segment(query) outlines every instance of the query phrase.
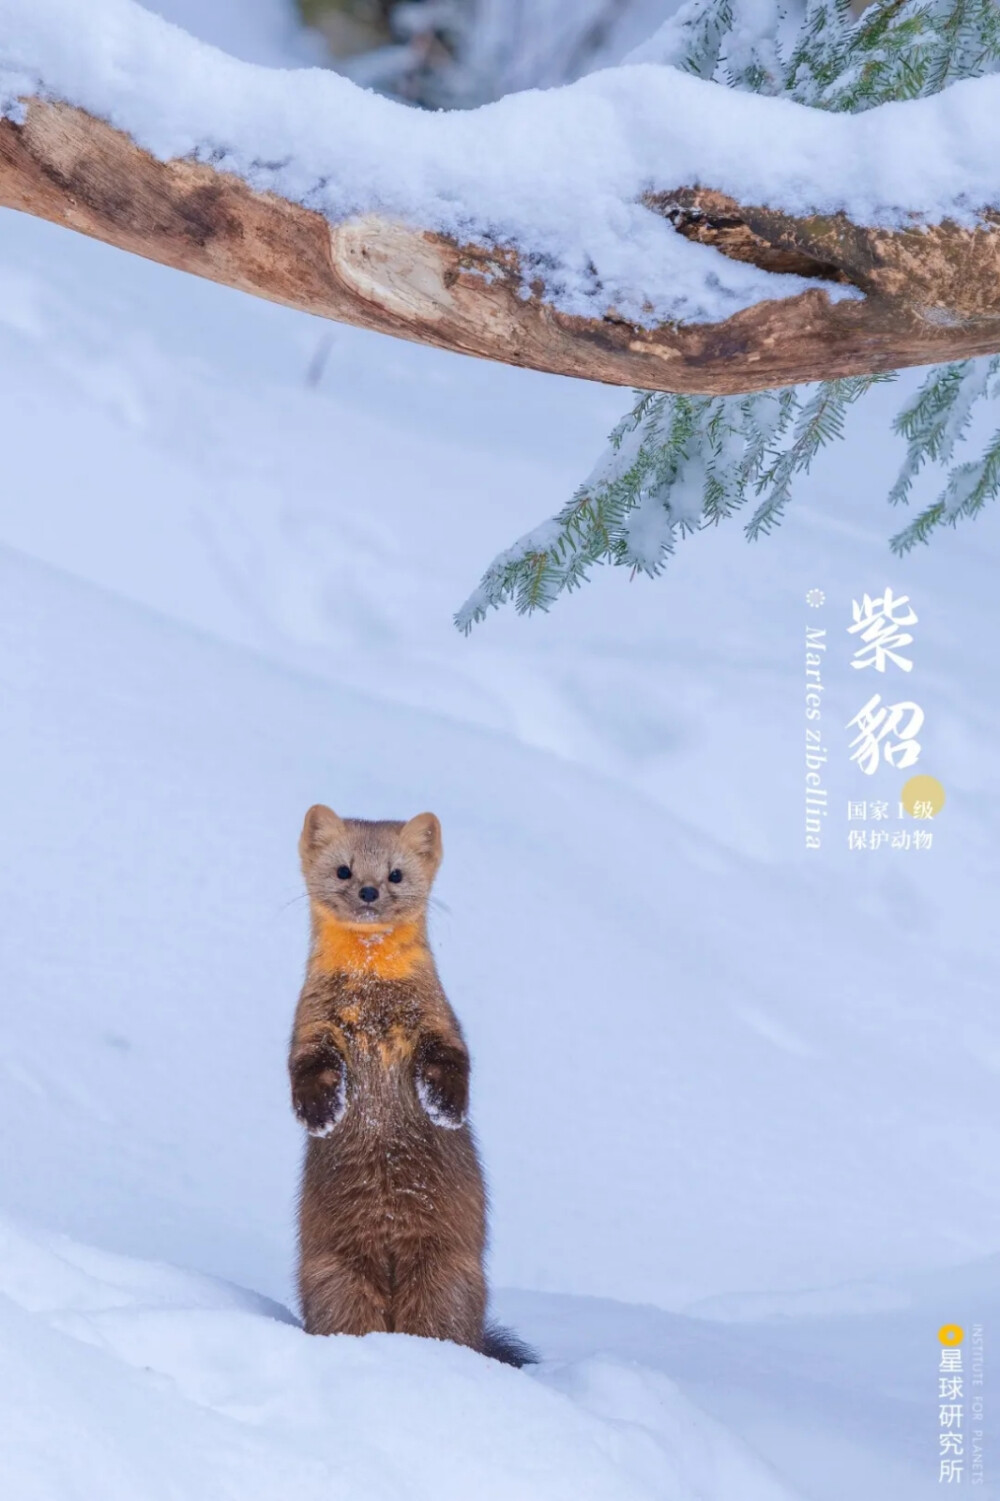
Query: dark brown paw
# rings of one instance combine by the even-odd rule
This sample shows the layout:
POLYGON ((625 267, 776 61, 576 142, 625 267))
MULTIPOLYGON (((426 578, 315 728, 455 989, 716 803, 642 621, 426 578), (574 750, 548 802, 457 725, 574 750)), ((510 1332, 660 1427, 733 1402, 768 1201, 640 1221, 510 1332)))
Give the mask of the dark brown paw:
POLYGON ((419 1046, 415 1061, 415 1085, 418 1098, 426 1114, 434 1124, 447 1129, 457 1129, 464 1125, 467 1118, 469 1090, 469 1068, 468 1057, 465 1051, 430 1038, 419 1046))
POLYGON ((343 1067, 337 1066, 313 1070, 293 1079, 292 1098, 294 1113, 310 1135, 318 1137, 329 1136, 343 1116, 347 1107, 346 1081, 343 1067))

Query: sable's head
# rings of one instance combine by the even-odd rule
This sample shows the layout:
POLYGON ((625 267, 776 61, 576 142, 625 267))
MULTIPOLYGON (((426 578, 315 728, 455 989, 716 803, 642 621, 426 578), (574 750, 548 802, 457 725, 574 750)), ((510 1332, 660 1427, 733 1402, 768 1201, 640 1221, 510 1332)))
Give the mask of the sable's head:
POLYGON ((424 914, 430 889, 442 856, 441 824, 433 813, 422 813, 406 822, 341 819, 328 806, 314 805, 306 815, 298 847, 308 893, 312 902, 340 922, 358 925, 393 926, 413 920, 424 914))

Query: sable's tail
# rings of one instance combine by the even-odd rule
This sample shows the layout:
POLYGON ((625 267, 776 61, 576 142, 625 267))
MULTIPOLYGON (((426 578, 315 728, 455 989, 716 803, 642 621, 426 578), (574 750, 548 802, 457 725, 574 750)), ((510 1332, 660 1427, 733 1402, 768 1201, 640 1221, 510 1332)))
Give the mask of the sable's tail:
POLYGON ((511 1332, 495 1324, 489 1323, 485 1326, 481 1353, 508 1365, 519 1368, 539 1361, 538 1354, 511 1332))

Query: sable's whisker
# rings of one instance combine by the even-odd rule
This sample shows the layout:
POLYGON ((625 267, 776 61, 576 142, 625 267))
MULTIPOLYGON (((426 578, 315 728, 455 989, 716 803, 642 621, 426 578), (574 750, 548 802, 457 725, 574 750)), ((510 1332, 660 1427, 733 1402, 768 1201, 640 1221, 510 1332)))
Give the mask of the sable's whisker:
POLYGON ((297 903, 304 902, 307 900, 307 893, 298 893, 276 908, 276 913, 281 913, 297 903))

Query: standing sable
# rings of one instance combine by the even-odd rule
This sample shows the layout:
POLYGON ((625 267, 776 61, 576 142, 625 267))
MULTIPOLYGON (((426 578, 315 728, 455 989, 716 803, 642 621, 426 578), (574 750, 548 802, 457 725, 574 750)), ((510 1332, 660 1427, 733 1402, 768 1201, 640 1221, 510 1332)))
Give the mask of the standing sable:
POLYGON ((426 812, 406 822, 344 820, 320 804, 306 814, 299 849, 313 919, 310 958, 294 1024, 289 1064, 294 1112, 309 1132, 300 1203, 300 1292, 305 1329, 316 1334, 393 1331, 450 1340, 517 1366, 534 1357, 515 1337, 486 1323, 487 1294, 483 1266, 486 1237, 486 1192, 468 1119, 469 1057, 459 1025, 444 994, 426 936, 426 904, 443 853, 439 820, 426 812))

